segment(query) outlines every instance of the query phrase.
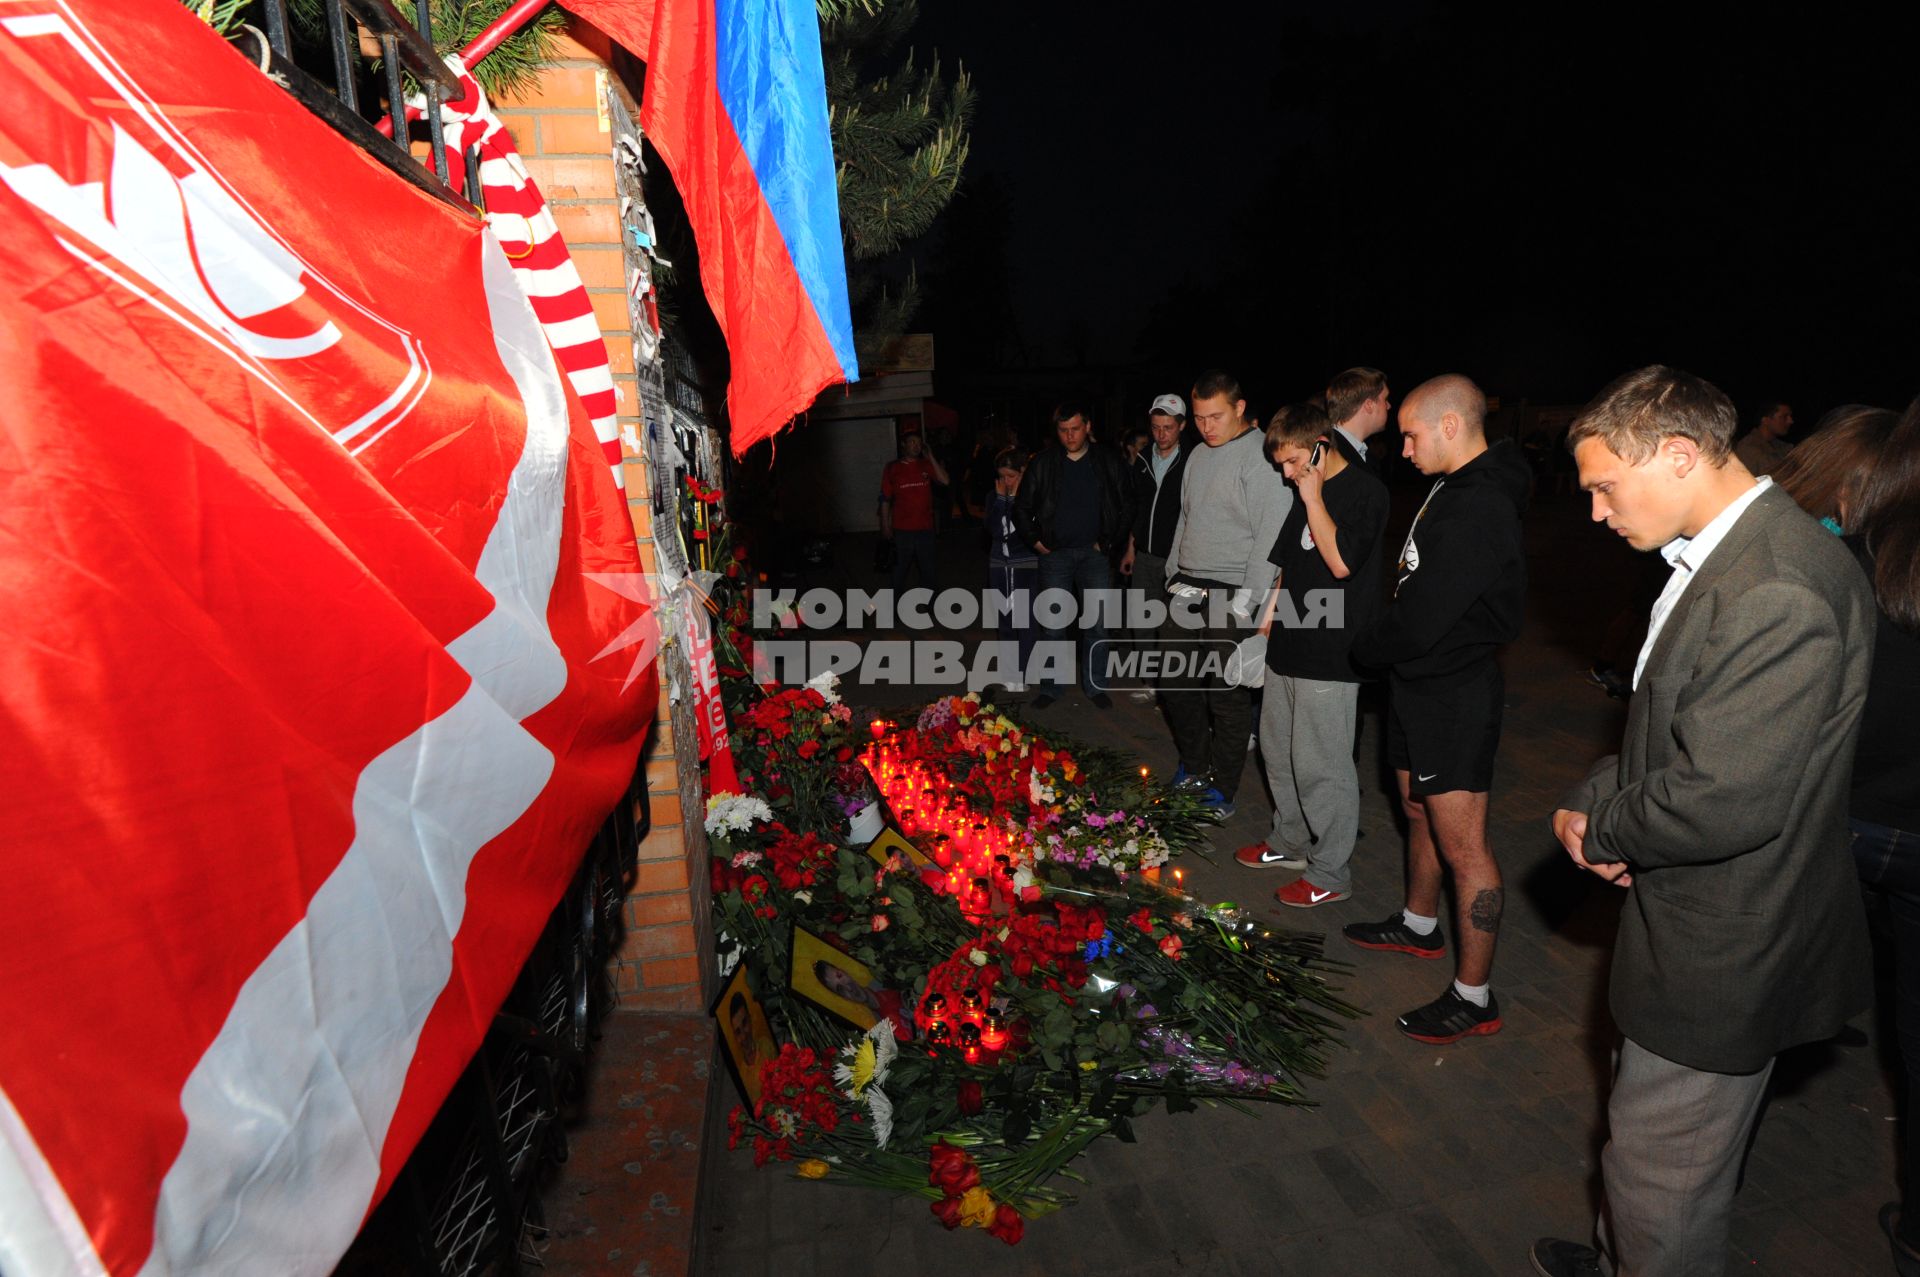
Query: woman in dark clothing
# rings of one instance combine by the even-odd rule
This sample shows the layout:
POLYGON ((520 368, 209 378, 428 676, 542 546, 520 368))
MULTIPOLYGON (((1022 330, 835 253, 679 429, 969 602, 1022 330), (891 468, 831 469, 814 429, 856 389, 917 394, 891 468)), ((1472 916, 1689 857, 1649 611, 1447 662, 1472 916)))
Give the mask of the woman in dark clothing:
POLYGON ((1854 853, 1863 884, 1885 899, 1894 950, 1896 1019, 1907 1090, 1903 1201, 1884 1206, 1880 1219, 1890 1238, 1897 1273, 1920 1277, 1920 1106, 1920 399, 1907 409, 1887 442, 1876 466, 1860 485, 1858 499, 1844 501, 1839 516, 1855 552, 1869 576, 1880 615, 1868 693, 1857 748, 1850 809, 1854 853))
POLYGON ((995 486, 988 500, 985 522, 989 540, 989 587, 1008 598, 1011 610, 1001 612, 998 623, 1001 646, 1000 659, 1003 664, 1018 660, 1018 667, 1004 683, 1009 692, 1025 692, 1025 673, 1037 638, 1030 612, 1038 574, 1038 555, 1021 536, 1014 523, 1013 504, 1028 460, 1023 452, 1008 448, 995 457, 995 486))
POLYGON ((1849 505, 1858 506, 1862 485, 1874 469, 1900 415, 1890 410, 1852 403, 1828 412, 1809 437, 1795 447, 1772 473, 1773 482, 1830 530, 1843 536, 1849 529, 1840 512, 1849 505))

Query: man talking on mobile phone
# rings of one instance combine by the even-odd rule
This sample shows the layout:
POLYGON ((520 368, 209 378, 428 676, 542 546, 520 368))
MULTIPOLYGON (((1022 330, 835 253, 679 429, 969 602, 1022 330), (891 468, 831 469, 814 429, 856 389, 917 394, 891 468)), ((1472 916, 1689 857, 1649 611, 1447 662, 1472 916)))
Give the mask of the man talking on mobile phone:
POLYGON ((1371 625, 1381 606, 1384 532, 1390 503, 1385 485, 1368 471, 1319 403, 1292 404, 1276 413, 1265 432, 1268 454, 1298 495, 1269 557, 1279 570, 1278 591, 1270 595, 1262 623, 1268 669, 1259 722, 1260 749, 1274 801, 1273 822, 1267 838, 1237 851, 1236 861, 1247 868, 1304 869, 1304 874, 1275 891, 1280 904, 1303 908, 1344 901, 1351 895, 1350 861, 1358 834, 1359 781, 1354 759, 1360 673, 1350 660, 1353 638, 1371 625), (1282 600, 1286 596, 1285 617, 1299 620, 1298 628, 1276 628, 1282 600))

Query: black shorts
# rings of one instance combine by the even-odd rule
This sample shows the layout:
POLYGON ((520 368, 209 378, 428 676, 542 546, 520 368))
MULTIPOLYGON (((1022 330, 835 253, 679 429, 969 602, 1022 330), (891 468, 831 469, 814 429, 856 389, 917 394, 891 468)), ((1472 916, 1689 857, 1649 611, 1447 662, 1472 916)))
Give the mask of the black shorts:
POLYGON ((1410 795, 1417 797, 1454 791, 1485 792, 1490 790, 1504 707, 1504 682, 1499 667, 1490 661, 1485 667, 1441 680, 1415 682, 1391 681, 1387 722, 1388 765, 1409 774, 1410 795))

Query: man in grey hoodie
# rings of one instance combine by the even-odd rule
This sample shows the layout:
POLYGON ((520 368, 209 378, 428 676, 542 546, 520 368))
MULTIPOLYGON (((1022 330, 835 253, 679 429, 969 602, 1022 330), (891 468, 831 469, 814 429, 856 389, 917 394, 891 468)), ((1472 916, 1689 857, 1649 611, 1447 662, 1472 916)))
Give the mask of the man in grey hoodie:
MULTIPOLYGON (((1180 513, 1167 561, 1169 588, 1200 592, 1174 602, 1165 633, 1175 644, 1186 643, 1201 656, 1214 655, 1254 633, 1258 610, 1275 577, 1268 555, 1293 504, 1293 493, 1265 453, 1263 434, 1248 417, 1240 383, 1222 370, 1203 372, 1192 390, 1192 418, 1203 444, 1190 454, 1182 483, 1180 513)), ((1253 708, 1246 688, 1228 685, 1217 670, 1208 669, 1202 677, 1173 680, 1160 691, 1180 758, 1176 784, 1201 791, 1222 816, 1230 815, 1248 750, 1253 708)))

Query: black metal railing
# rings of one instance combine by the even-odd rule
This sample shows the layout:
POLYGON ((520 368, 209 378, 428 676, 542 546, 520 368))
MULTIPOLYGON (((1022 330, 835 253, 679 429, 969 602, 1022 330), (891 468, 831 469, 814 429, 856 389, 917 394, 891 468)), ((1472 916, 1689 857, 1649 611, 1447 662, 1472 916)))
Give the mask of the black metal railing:
POLYGON ((284 0, 259 0, 266 31, 243 27, 234 39, 262 69, 303 105, 407 181, 463 208, 481 206, 478 149, 468 145, 461 156, 465 198, 453 191, 440 105, 461 94, 460 84, 433 47, 431 5, 424 0, 416 4, 417 26, 389 0, 321 0, 326 22, 325 37, 332 81, 330 85, 299 63, 295 34, 284 0), (423 114, 429 152, 426 166, 413 157, 409 144, 405 81, 410 74, 419 86, 427 104, 423 114), (375 73, 360 51, 361 32, 372 37, 379 49, 379 77, 370 83, 384 88, 385 112, 362 107, 362 79, 375 73))

